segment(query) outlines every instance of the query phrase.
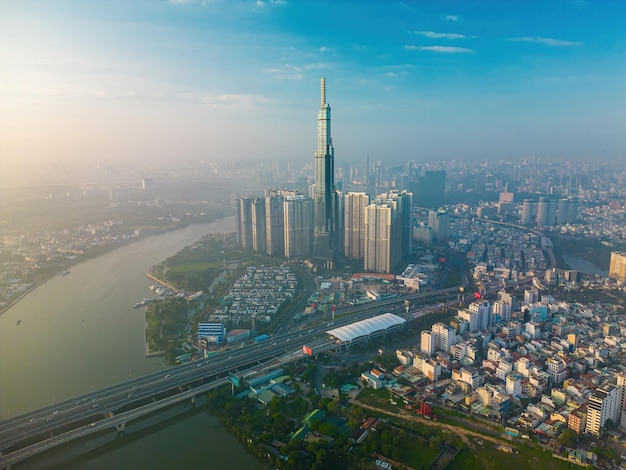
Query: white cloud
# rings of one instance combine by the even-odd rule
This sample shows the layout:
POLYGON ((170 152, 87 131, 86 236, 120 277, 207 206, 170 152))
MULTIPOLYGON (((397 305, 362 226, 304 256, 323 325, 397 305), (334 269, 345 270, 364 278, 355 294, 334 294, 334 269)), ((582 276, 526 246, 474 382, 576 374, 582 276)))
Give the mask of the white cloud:
POLYGON ((212 108, 250 108, 260 104, 264 104, 271 101, 267 98, 257 95, 237 94, 207 94, 200 97, 201 102, 212 108))
POLYGON ((510 41, 521 42, 525 42, 545 44, 551 46, 577 46, 582 45, 582 42, 576 41, 570 41, 544 37, 538 36, 532 37, 517 37, 507 39, 510 41))
POLYGON ((304 77, 304 72, 309 70, 326 69, 331 68, 332 65, 322 62, 318 62, 297 66, 299 65, 285 64, 280 67, 267 68, 262 70, 263 73, 272 74, 275 78, 283 80, 302 80, 304 77))
POLYGON ((415 31, 414 34, 425 36, 425 37, 439 39, 439 38, 452 39, 462 39, 466 37, 466 36, 462 34, 452 33, 439 33, 431 31, 415 31))
POLYGON ((447 15, 445 19, 449 21, 458 21, 459 17, 455 15, 447 15))
POLYGON ((439 53, 468 53, 475 51, 472 49, 462 47, 444 46, 434 45, 436 46, 425 46, 405 45, 405 49, 412 51, 414 50, 427 51, 439 53))

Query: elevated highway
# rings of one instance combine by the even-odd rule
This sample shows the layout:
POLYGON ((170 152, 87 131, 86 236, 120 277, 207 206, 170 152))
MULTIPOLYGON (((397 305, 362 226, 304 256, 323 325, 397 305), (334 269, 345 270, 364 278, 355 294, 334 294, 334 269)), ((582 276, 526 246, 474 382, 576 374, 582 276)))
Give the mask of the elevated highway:
POLYGON ((58 445, 110 428, 117 428, 120 432, 128 422, 185 400, 189 400, 227 382, 229 372, 241 377, 258 373, 263 369, 303 358, 302 346, 307 345, 316 354, 341 347, 341 342, 325 334, 327 330, 375 316, 388 309, 398 308, 406 299, 411 303, 430 297, 438 296, 447 301, 416 311, 409 311, 402 314, 409 321, 445 306, 454 305, 472 298, 471 294, 459 294, 459 287, 447 289, 341 309, 334 320, 308 326, 304 329, 274 336, 265 341, 222 352, 212 357, 183 364, 123 382, 4 420, 0 422, 0 468, 5 468, 58 445))

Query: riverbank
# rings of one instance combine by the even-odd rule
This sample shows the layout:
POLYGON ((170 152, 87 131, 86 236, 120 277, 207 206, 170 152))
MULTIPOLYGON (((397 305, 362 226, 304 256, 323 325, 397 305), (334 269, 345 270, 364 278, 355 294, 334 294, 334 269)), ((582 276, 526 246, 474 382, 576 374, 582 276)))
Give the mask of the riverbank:
POLYGON ((126 239, 117 243, 95 249, 78 257, 70 263, 64 263, 54 268, 53 272, 43 278, 44 279, 34 281, 29 287, 15 298, 8 301, 7 305, 0 309, 0 316, 21 301, 25 297, 37 288, 43 285, 56 276, 69 270, 71 276, 71 268, 79 264, 106 254, 114 250, 145 239, 151 237, 186 228, 191 225, 208 223, 212 223, 225 217, 221 215, 214 217, 210 217, 201 221, 192 221, 161 229, 142 230, 139 236, 126 239))

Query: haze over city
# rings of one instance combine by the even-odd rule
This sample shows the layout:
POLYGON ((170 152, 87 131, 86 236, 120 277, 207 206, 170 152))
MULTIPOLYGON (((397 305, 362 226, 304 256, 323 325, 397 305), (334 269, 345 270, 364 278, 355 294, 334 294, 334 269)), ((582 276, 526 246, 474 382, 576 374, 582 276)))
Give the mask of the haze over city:
POLYGON ((63 1, 1 2, 0 7, 0 95, 3 103, 0 118, 0 168, 6 176, 18 168, 45 172, 56 165, 123 165, 222 160, 309 162, 315 150, 315 115, 319 99, 319 78, 328 77, 328 101, 333 109, 333 138, 338 163, 360 161, 367 155, 378 161, 525 158, 622 159, 624 155, 624 30, 622 22, 626 8, 623 2, 377 2, 201 1, 197 0, 93 2, 63 1))

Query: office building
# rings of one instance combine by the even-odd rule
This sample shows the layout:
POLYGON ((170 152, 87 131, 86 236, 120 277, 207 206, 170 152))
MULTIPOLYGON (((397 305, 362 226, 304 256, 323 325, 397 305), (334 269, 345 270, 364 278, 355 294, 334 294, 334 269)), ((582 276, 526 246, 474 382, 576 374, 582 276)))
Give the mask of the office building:
POLYGON ((198 341, 205 346, 208 344, 221 344, 225 339, 226 335, 226 331, 224 323, 202 322, 198 322, 198 341))
POLYGON ((333 264, 337 259, 338 253, 335 238, 337 202, 334 180, 334 150, 331 135, 331 109, 326 100, 326 86, 325 77, 321 78, 321 105, 318 115, 318 135, 317 150, 315 154, 314 169, 315 175, 313 221, 313 259, 316 264, 321 267, 331 268, 333 264))
POLYGON ((311 254, 313 238, 313 217, 312 202, 310 198, 300 195, 286 197, 284 201, 284 230, 285 256, 290 259, 307 259, 311 254))
POLYGON ((446 174, 445 170, 426 170, 423 175, 417 177, 417 179, 413 184, 412 191, 414 199, 414 204, 421 207, 437 207, 445 204, 445 186, 446 174))
POLYGON ((347 259, 363 259, 365 251, 365 211, 370 201, 369 196, 363 192, 350 192, 344 196, 344 254, 347 259))
POLYGON ((609 272, 609 277, 617 280, 623 283, 626 283, 626 252, 612 252, 611 254, 609 272))

